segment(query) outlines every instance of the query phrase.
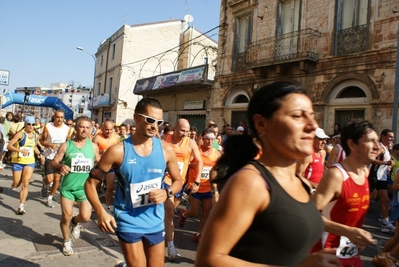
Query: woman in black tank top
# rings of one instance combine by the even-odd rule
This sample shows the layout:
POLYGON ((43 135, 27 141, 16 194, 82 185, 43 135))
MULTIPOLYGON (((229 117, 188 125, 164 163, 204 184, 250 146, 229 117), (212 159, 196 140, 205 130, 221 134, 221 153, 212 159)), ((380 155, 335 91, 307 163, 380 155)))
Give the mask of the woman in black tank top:
POLYGON ((252 136, 235 136, 227 138, 224 148, 224 154, 214 168, 219 172, 215 181, 221 191, 219 201, 213 209, 205 227, 197 252, 195 266, 248 266, 252 263, 283 266, 320 266, 328 262, 333 266, 339 266, 339 261, 335 256, 321 253, 309 254, 310 249, 319 238, 323 229, 323 223, 319 212, 310 198, 310 185, 295 175, 296 160, 311 154, 314 135, 317 124, 314 118, 311 100, 306 96, 302 87, 283 82, 279 82, 263 87, 256 92, 249 103, 247 114, 252 136), (261 145, 261 151, 257 161, 249 159, 255 158, 257 148, 252 140, 254 136, 261 145))

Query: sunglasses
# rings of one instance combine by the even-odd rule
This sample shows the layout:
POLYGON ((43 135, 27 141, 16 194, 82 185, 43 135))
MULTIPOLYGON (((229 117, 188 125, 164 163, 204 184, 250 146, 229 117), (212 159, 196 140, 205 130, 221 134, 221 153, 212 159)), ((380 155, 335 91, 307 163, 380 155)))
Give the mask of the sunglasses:
POLYGON ((67 126, 72 126, 74 124, 67 124, 67 126))
POLYGON ((164 122, 164 120, 157 120, 149 116, 143 114, 137 113, 136 114, 143 117, 144 117, 144 119, 147 124, 151 124, 155 123, 159 126, 161 126, 164 122))
POLYGON ((35 124, 29 123, 25 123, 26 126, 33 126, 35 124))

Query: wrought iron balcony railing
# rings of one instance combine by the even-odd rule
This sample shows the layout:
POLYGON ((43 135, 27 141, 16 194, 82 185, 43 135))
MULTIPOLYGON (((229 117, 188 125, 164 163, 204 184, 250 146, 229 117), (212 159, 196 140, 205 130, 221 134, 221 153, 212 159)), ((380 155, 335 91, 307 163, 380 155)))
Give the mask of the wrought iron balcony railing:
POLYGON ((249 68, 253 68, 272 65, 287 62, 292 62, 305 60, 318 61, 319 57, 318 46, 318 39, 320 36, 320 32, 312 29, 307 29, 299 31, 285 34, 279 36, 266 38, 249 44, 246 51, 235 56, 235 63, 234 61, 235 70, 244 70, 249 68))
POLYGON ((337 34, 337 55, 340 56, 356 53, 362 52, 367 50, 367 25, 361 25, 355 27, 339 30, 337 34))

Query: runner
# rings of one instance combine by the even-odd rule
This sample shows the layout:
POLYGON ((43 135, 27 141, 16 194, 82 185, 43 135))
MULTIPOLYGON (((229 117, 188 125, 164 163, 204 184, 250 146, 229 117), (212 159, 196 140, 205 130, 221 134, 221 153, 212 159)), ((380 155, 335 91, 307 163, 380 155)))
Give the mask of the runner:
POLYGON ((40 153, 36 147, 36 140, 37 136, 33 128, 35 122, 35 118, 31 116, 25 116, 25 129, 14 134, 8 145, 8 150, 13 153, 11 160, 12 165, 13 181, 11 188, 13 190, 17 189, 21 185, 22 185, 20 193, 20 204, 16 213, 19 215, 25 214, 26 212, 24 204, 26 200, 28 194, 29 182, 32 177, 35 166, 35 152, 38 156, 40 153))
MULTIPOLYGON (((220 152, 213 147, 213 143, 216 137, 214 131, 208 127, 201 133, 202 144, 199 148, 203 163, 203 167, 201 173, 200 185, 198 191, 190 194, 190 209, 186 210, 182 209, 180 213, 179 224, 180 228, 184 226, 186 218, 199 216, 201 204, 202 204, 202 209, 199 227, 193 238, 194 242, 199 242, 203 228, 212 208, 212 193, 216 193, 214 189, 211 193, 211 185, 209 181, 213 177, 210 177, 212 168, 220 156, 220 152)), ((196 167, 195 169, 189 168, 189 183, 194 184, 197 177, 196 167)))
POLYGON ((97 145, 92 143, 89 138, 92 125, 89 117, 81 116, 76 121, 74 138, 61 145, 51 163, 52 168, 60 172, 63 177, 60 189, 61 200, 60 198, 62 215, 60 225, 64 241, 62 251, 65 256, 69 256, 73 254, 71 235, 75 240, 80 237, 80 223, 86 222, 90 220, 92 208, 86 197, 84 190, 84 185, 89 173, 93 166, 93 163, 98 161, 100 157, 97 145), (78 215, 73 216, 73 206, 76 201, 79 211, 78 215))
MULTIPOLYGON (((219 200, 212 211, 205 226, 197 251, 195 265, 199 267, 284 266, 322 266, 340 266, 339 260, 334 256, 319 252, 309 255, 310 250, 323 231, 322 219, 310 196, 311 186, 308 180, 296 176, 296 160, 312 154, 313 148, 314 133, 317 126, 311 101, 301 86, 283 82, 276 82, 258 89, 250 100, 247 111, 249 127, 254 136, 246 135, 238 136, 247 139, 250 146, 237 143, 235 165, 229 163, 224 169, 222 176, 217 175, 216 183, 222 187, 219 200), (258 161, 247 161, 248 156, 253 159, 256 155, 257 147, 252 141, 253 136, 258 139, 263 152, 258 161)), ((226 151, 230 151, 229 138, 225 142, 226 151)), ((223 161, 223 154, 219 160, 223 161)), ((218 170, 223 169, 219 165, 218 170)))
POLYGON ((346 158, 340 163, 334 164, 326 173, 313 196, 317 208, 322 211, 325 227, 325 231, 320 242, 314 247, 313 251, 317 251, 323 248, 337 248, 337 256, 340 260, 343 266, 361 267, 362 263, 359 254, 359 250, 370 244, 374 243, 372 235, 368 232, 362 229, 364 220, 369 207, 370 197, 369 187, 367 178, 369 173, 367 165, 371 163, 379 153, 379 149, 378 136, 373 127, 369 122, 365 121, 356 122, 356 121, 343 128, 341 132, 342 146, 346 154, 346 158))
MULTIPOLYGON (((174 213, 182 198, 183 192, 185 187, 191 188, 191 193, 196 193, 199 188, 201 177, 201 173, 203 166, 202 158, 197 145, 193 140, 188 137, 190 125, 187 119, 179 119, 176 125, 175 124, 173 135, 165 135, 165 141, 171 145, 176 155, 180 173, 181 180, 184 185, 178 193, 165 202, 165 225, 166 239, 168 250, 168 256, 169 260, 174 260, 180 256, 175 247, 174 242, 174 213), (197 175, 192 184, 185 184, 186 177, 189 165, 189 163, 193 158, 196 162, 195 166, 197 175)), ((168 188, 172 182, 167 172, 164 183, 164 188, 168 188)))
POLYGON ((316 189, 319 183, 323 176, 325 168, 324 162, 326 155, 326 151, 323 149, 329 136, 325 134, 324 129, 318 128, 315 132, 315 137, 313 145, 314 152, 310 155, 304 158, 299 159, 297 162, 297 174, 309 180, 312 185, 313 189, 316 189))
POLYGON ((388 171, 394 164, 389 151, 393 143, 394 135, 393 131, 389 129, 385 129, 381 132, 380 143, 380 154, 372 161, 372 165, 370 169, 370 173, 368 178, 369 182, 370 192, 371 194, 376 188, 380 201, 380 205, 382 220, 381 231, 388 233, 395 233, 395 228, 389 220, 389 206, 390 200, 388 196, 388 171))
MULTIPOLYGON (((101 132, 94 137, 92 141, 99 146, 99 150, 100 156, 102 156, 109 147, 118 143, 120 139, 119 135, 114 132, 114 122, 109 120, 104 122, 101 128, 101 132)), ((107 175, 105 182, 106 187, 105 202, 105 207, 108 213, 112 213, 111 205, 113 201, 113 196, 115 177, 115 172, 111 168, 107 175)))
POLYGON ((171 147, 155 137, 159 127, 162 123, 163 112, 160 102, 153 98, 142 98, 137 104, 135 109, 134 120, 136 124, 136 131, 131 138, 126 139, 122 142, 110 147, 104 154, 97 165, 93 168, 85 185, 87 197, 98 215, 98 225, 101 230, 117 234, 127 266, 140 266, 163 267, 165 250, 164 237, 164 210, 163 203, 182 188, 176 157, 171 147), (115 218, 106 212, 99 201, 96 189, 96 185, 104 179, 110 168, 115 168, 118 184, 115 194, 114 214, 115 218), (173 182, 168 189, 161 189, 164 173, 167 167, 173 182))
POLYGON ((43 178, 43 183, 41 193, 42 197, 46 197, 46 206, 50 208, 54 208, 54 203, 53 198, 59 186, 60 178, 61 177, 60 173, 51 168, 50 163, 53 159, 56 154, 58 149, 60 145, 66 141, 68 136, 69 131, 69 127, 64 124, 64 111, 58 109, 53 116, 53 122, 48 123, 45 127, 41 136, 41 144, 45 147, 43 154, 45 158, 45 175, 43 178), (47 197, 48 186, 52 183, 49 195, 47 197))

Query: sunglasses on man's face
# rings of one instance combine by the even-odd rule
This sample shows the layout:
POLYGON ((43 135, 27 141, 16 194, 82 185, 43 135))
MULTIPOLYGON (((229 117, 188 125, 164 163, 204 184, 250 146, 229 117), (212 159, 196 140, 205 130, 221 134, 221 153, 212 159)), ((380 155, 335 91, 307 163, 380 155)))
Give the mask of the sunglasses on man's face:
POLYGON ((157 120, 154 118, 143 114, 137 113, 136 114, 143 117, 144 117, 145 122, 148 124, 152 124, 156 123, 159 127, 160 126, 164 123, 164 120, 157 120))
POLYGON ((25 123, 26 126, 33 126, 35 124, 29 123, 25 123))

